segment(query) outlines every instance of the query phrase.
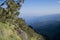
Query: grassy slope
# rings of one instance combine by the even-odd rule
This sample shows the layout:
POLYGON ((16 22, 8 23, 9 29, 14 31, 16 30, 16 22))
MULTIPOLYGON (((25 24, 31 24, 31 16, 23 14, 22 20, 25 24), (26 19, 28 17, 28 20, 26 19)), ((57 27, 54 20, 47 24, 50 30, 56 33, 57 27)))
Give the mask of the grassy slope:
POLYGON ((5 23, 0 22, 0 40, 24 40, 24 38, 28 37, 28 39, 26 40, 44 40, 44 38, 40 35, 36 33, 30 28, 26 25, 23 25, 26 27, 21 26, 23 27, 19 27, 20 29, 19 28, 20 32, 22 29, 23 33, 21 31, 21 34, 17 34, 16 30, 14 29, 15 27, 16 26, 8 23, 9 22, 5 23), (26 33, 27 35, 24 37, 24 36, 26 33), (24 33, 25 33, 25 34, 24 35, 24 33), (22 35, 23 35, 23 36, 22 37, 22 35))
POLYGON ((22 40, 21 37, 19 37, 14 29, 14 25, 10 25, 9 27, 9 24, 5 23, 1 23, 0 21, 0 40, 22 40))

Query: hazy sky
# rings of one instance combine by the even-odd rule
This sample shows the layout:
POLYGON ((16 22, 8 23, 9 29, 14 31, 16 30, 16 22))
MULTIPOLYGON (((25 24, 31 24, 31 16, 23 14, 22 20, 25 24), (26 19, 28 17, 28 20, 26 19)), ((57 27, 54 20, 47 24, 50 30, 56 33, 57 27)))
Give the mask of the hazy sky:
POLYGON ((25 0, 24 4, 22 6, 20 12, 21 10, 21 15, 24 16, 39 16, 44 15, 55 14, 60 13, 60 0, 25 0))
MULTIPOLYGON (((28 17, 33 16, 39 16, 52 14, 58 14, 59 13, 60 15, 60 0, 25 0, 21 8, 20 13, 21 11, 21 16, 24 17, 30 16, 28 17)), ((3 1, 5 0, 0 0, 0 5, 3 1)))

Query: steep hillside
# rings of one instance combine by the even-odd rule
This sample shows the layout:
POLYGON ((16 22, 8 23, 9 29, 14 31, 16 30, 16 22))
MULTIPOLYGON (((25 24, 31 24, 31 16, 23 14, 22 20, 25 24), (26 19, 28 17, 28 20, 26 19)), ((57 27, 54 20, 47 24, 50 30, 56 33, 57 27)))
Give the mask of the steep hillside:
MULTIPOLYGON (((18 15, 21 13, 19 11, 22 5, 23 2, 24 4, 24 0, 3 0, 3 2, 1 2, 0 7, 0 40, 44 40, 44 37, 43 37, 35 32, 33 31, 35 30, 31 29, 28 25, 27 26, 25 22, 22 18, 18 18, 18 15)), ((0 1, 1 1, 2 0, 0 0, 0 1)))
POLYGON ((29 28, 25 23, 24 21, 19 21, 23 23, 20 24, 20 27, 19 25, 15 25, 8 22, 0 22, 0 40, 44 40, 43 36, 40 35, 34 32, 33 29, 29 28), (22 26, 22 24, 23 24, 23 25, 22 26))

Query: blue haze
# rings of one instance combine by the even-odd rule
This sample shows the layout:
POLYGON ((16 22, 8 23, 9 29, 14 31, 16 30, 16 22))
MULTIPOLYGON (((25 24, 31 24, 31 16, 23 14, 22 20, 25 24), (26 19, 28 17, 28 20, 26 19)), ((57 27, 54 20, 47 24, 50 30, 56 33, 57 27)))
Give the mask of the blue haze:
POLYGON ((54 14, 60 14, 60 0, 25 0, 25 1, 22 6, 20 11, 21 13, 21 15, 20 16, 24 18, 25 16, 25 18, 28 17, 41 16, 54 14))
POLYGON ((21 17, 24 19, 25 19, 26 23, 32 27, 36 32, 43 35, 46 39, 47 40, 60 40, 60 0, 25 0, 25 2, 22 6, 20 12, 22 13, 18 16, 21 17))

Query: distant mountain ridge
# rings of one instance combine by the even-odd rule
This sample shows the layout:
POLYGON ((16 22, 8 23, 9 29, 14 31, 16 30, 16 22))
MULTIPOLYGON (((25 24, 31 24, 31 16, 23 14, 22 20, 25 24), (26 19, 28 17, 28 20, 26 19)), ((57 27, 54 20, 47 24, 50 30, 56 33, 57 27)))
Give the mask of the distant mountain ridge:
POLYGON ((31 21, 29 19, 28 22, 29 22, 28 24, 32 26, 35 29, 35 31, 43 35, 46 35, 48 38, 47 40, 49 39, 49 40, 60 40, 60 36, 58 36, 58 34, 60 35, 59 33, 60 33, 60 14, 48 15, 47 16, 42 16, 42 17, 33 17, 33 18, 31 18, 31 21), (30 21, 30 22, 29 22, 30 21))
POLYGON ((39 21, 43 21, 52 20, 56 20, 60 21, 60 14, 52 14, 54 15, 50 15, 40 16, 31 17, 27 19, 26 20, 27 24, 32 23, 39 21), (30 21, 30 22, 29 23, 29 21, 30 21))

